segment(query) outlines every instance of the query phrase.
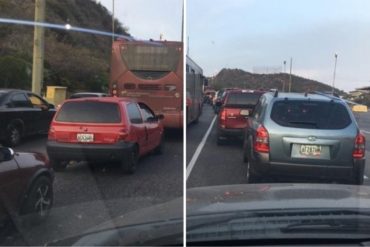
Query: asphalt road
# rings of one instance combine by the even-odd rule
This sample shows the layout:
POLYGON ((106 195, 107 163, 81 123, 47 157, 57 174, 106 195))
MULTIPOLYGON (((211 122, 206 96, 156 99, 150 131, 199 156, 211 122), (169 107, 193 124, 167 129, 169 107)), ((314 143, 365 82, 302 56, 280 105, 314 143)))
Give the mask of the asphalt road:
MULTIPOLYGON (((197 124, 191 124, 187 130, 187 148, 186 152, 187 164, 187 188, 196 187, 233 184, 246 184, 246 166, 242 158, 242 141, 229 141, 226 145, 218 146, 216 143, 216 122, 211 130, 209 136, 205 141, 202 149, 198 148, 200 145, 215 116, 213 112, 212 107, 208 105, 204 105, 203 109, 203 113, 197 124), (199 153, 197 157, 193 158, 195 153, 199 153)), ((370 113, 362 113, 357 115, 357 120, 360 128, 366 136, 369 144, 370 140, 370 113)), ((365 185, 370 185, 370 156, 370 145, 366 145, 366 159, 367 161, 365 173, 365 185)), ((301 181, 304 182, 311 182, 309 181, 301 181)))
MULTIPOLYGON (((97 225, 130 212, 158 204, 163 203, 183 195, 183 150, 182 131, 171 130, 166 133, 164 153, 160 155, 151 155, 141 158, 137 170, 133 175, 122 174, 117 164, 99 164, 91 167, 86 163, 79 163, 67 168, 65 172, 56 173, 54 185, 54 205, 47 221, 40 225, 25 229, 13 225, 0 230, 5 239, 0 239, 0 245, 43 245, 48 242, 61 239, 81 233, 97 225)), ((17 147, 15 151, 38 152, 45 153, 46 136, 26 139, 21 146, 17 147)))

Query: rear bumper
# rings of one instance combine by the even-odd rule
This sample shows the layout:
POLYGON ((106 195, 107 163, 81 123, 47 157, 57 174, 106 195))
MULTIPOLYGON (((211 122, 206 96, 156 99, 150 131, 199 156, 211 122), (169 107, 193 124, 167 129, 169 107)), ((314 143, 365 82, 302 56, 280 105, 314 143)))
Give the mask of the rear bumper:
POLYGON ((74 160, 95 161, 99 161, 116 160, 114 161, 122 160, 127 155, 134 145, 133 143, 127 142, 121 142, 114 144, 105 145, 97 144, 80 144, 60 143, 53 141, 48 141, 46 146, 48 155, 50 159, 67 160, 74 160))
POLYGON ((353 160, 352 163, 347 166, 339 165, 314 165, 294 163, 270 162, 268 153, 259 153, 255 152, 251 160, 251 164, 253 171, 260 175, 285 176, 301 178, 329 179, 350 179, 354 177, 357 172, 365 166, 365 160, 353 160))

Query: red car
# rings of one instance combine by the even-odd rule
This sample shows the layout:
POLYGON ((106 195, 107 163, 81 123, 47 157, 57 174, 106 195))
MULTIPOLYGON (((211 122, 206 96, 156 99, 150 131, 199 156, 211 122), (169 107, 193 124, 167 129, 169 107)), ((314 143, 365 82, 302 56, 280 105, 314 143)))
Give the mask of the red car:
POLYGON ((161 153, 162 147, 164 129, 160 120, 163 119, 163 115, 155 115, 153 111, 144 103, 139 103, 131 99, 126 98, 110 97, 98 98, 86 98, 66 100, 56 114, 51 124, 48 137, 47 147, 47 151, 51 163, 56 171, 60 171, 66 168, 68 161, 119 161, 123 170, 128 173, 134 173, 138 160, 138 158, 150 152, 161 153))
POLYGON ((261 95, 266 92, 262 91, 250 90, 238 89, 227 91, 225 98, 218 115, 218 123, 217 140, 217 144, 223 144, 226 139, 230 137, 238 137, 243 138, 244 130, 248 124, 248 118, 252 113, 261 95))
POLYGON ((14 220, 20 219, 22 223, 31 224, 39 223, 47 217, 53 204, 53 185, 54 173, 47 159, 44 155, 37 153, 15 153, 12 149, 5 147, 0 147, 0 221, 4 221, 10 218, 14 220))

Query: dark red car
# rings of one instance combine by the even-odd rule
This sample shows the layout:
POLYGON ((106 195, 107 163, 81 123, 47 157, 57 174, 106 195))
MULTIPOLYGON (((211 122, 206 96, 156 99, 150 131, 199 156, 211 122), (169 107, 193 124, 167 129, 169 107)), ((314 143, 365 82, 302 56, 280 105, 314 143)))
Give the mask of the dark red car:
POLYGON ((266 92, 262 91, 237 89, 233 90, 227 91, 225 98, 218 115, 218 121, 217 142, 219 145, 224 143, 227 138, 232 137, 243 138, 244 130, 248 124, 248 118, 252 113, 261 95, 266 92))
POLYGON ((84 98, 80 99, 66 100, 56 114, 52 122, 50 127, 47 145, 47 152, 53 166, 56 171, 60 171, 66 168, 68 161, 117 161, 121 162, 122 169, 128 173, 134 173, 139 157, 153 151, 157 153, 161 153, 163 138, 163 125, 160 120, 163 119, 163 115, 156 116, 152 110, 144 103, 139 103, 129 98, 105 97, 103 98, 84 98))
POLYGON ((48 215, 53 203, 53 180, 54 178, 53 171, 47 159, 44 155, 36 153, 15 153, 12 149, 4 147, 0 147, 0 220, 3 221, 10 218, 18 221, 18 216, 22 216, 23 222, 35 224, 40 222, 45 219, 48 215))

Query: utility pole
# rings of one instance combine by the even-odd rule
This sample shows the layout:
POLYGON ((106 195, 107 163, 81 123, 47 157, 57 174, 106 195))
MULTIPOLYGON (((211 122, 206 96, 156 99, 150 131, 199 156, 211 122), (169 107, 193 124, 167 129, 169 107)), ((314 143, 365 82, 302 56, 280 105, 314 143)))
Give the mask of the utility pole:
POLYGON ((286 73, 286 60, 283 61, 284 67, 284 73, 286 73))
POLYGON ((182 23, 181 38, 181 42, 184 42, 184 36, 183 38, 184 32, 184 13, 185 9, 183 8, 185 8, 184 1, 185 0, 183 0, 182 4, 183 2, 182 9, 182 23))
POLYGON ((115 31, 115 0, 112 0, 112 45, 114 41, 115 31))
POLYGON ((294 59, 290 58, 290 68, 289 83, 289 92, 291 92, 292 78, 292 64, 293 60, 294 59))
MULTIPOLYGON (((32 92, 39 94, 41 93, 42 84, 43 82, 44 60, 44 27, 35 24, 34 31, 33 56, 32 84, 32 92)), ((43 23, 45 19, 45 0, 35 0, 35 23, 43 23)))
POLYGON ((332 95, 334 95, 335 85, 336 70, 337 60, 338 54, 335 53, 335 63, 333 76, 332 91, 332 95))

